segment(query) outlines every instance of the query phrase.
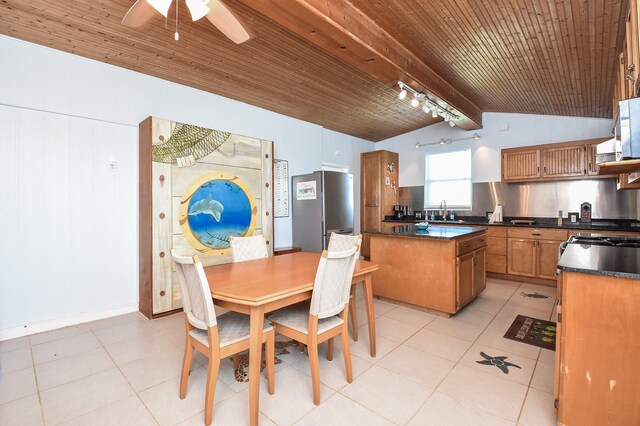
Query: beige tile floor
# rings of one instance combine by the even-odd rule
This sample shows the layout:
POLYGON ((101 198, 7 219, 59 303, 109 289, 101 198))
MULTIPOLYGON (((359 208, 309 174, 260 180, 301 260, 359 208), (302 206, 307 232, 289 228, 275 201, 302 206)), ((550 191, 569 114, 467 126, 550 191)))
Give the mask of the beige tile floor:
MULTIPOLYGON (((364 305, 359 294, 360 341, 351 343, 354 381, 346 384, 339 340, 332 363, 321 357, 321 405, 316 407, 312 402, 310 373, 307 355, 294 349, 279 357, 283 362, 276 367, 276 393, 268 395, 263 379, 260 398, 261 424, 292 425, 508 425, 541 426, 555 424, 552 408, 554 353, 502 338, 517 313, 548 319, 553 315, 555 289, 490 279, 486 291, 454 317, 447 319, 375 299, 378 357, 370 358, 364 305), (495 367, 478 364, 481 351, 491 356, 508 356, 507 360, 519 366, 506 375, 495 367), (546 299, 526 298, 522 293, 538 292, 550 296, 546 299)), ((0 425, 198 425, 203 423, 206 359, 198 355, 191 374, 186 400, 178 399, 178 386, 183 347, 183 325, 181 315, 149 322, 137 313, 107 319, 0 343, 0 425)), ((226 359, 221 367, 214 403, 214 425, 248 424, 248 386, 235 381, 231 361, 226 359)))

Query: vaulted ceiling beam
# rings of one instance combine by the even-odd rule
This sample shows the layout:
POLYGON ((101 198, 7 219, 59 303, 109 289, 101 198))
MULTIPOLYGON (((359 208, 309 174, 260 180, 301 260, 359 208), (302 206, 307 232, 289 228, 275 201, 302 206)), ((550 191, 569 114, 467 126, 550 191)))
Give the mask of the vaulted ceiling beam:
POLYGON ((414 53, 403 46, 370 18, 349 2, 342 0, 240 0, 240 1, 332 55, 392 87, 401 79, 415 89, 434 96, 447 106, 458 111, 462 118, 456 124, 465 129, 470 130, 482 128, 482 111, 463 94, 436 73, 414 53))

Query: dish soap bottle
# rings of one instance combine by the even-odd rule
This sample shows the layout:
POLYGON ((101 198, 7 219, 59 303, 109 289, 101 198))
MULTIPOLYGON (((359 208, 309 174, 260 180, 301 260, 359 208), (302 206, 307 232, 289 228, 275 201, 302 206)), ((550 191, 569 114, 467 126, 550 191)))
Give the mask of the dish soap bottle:
POLYGON ((454 211, 450 211, 449 214, 449 219, 450 221, 454 221, 455 219, 455 213, 454 211))

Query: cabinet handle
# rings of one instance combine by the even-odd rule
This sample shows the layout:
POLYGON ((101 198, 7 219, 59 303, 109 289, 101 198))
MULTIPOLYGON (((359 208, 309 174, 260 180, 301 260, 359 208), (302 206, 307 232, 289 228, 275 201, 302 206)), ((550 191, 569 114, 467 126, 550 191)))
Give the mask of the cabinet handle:
POLYGON ((545 165, 543 168, 543 173, 546 174, 547 174, 547 169, 545 165))
POLYGON ((470 244, 465 244, 464 243, 463 248, 467 248, 473 246, 470 244))
POLYGON ((535 233, 535 232, 531 234, 534 236, 539 236, 543 234, 539 233, 535 233))

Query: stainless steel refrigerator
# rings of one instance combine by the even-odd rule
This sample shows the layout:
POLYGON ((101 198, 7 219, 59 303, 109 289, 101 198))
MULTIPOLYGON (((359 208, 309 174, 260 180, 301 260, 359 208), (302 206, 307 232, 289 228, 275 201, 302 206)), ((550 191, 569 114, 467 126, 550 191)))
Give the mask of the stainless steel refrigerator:
POLYGON ((353 174, 330 171, 319 171, 309 174, 292 177, 292 211, 293 233, 293 245, 307 252, 319 252, 327 248, 329 239, 332 232, 343 234, 353 234, 354 211, 353 174))

